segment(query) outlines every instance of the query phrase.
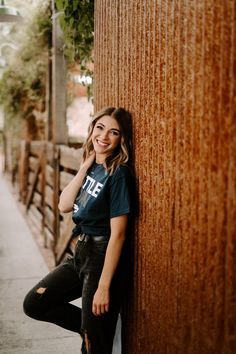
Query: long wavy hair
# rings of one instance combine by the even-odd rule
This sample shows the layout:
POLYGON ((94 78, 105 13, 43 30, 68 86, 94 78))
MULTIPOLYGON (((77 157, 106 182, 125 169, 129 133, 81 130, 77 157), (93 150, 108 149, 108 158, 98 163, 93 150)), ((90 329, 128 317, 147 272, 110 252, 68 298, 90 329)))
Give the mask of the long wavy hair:
POLYGON ((105 167, 108 173, 113 174, 116 169, 119 165, 129 165, 131 168, 132 152, 132 123, 131 114, 126 110, 122 108, 107 107, 96 114, 89 126, 88 132, 88 136, 83 146, 84 151, 83 154, 83 161, 86 160, 94 149, 92 141, 92 136, 93 130, 97 121, 104 116, 109 116, 115 119, 118 124, 120 129, 121 135, 120 143, 118 145, 106 159, 105 162, 105 167))

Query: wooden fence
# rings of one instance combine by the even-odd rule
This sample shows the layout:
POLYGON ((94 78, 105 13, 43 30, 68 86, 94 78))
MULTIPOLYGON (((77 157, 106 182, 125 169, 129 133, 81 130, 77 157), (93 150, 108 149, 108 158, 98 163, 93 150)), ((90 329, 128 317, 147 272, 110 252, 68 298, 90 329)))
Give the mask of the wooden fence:
POLYGON ((65 256, 71 240, 71 232, 73 225, 71 218, 71 213, 63 214, 59 212, 58 207, 59 196, 62 190, 69 182, 73 177, 78 169, 82 155, 82 150, 62 145, 55 145, 49 142, 43 141, 35 141, 29 142, 25 141, 21 141, 19 157, 19 189, 20 201, 25 205, 29 219, 30 219, 43 239, 43 246, 51 249, 55 257, 55 263, 58 264, 65 256))

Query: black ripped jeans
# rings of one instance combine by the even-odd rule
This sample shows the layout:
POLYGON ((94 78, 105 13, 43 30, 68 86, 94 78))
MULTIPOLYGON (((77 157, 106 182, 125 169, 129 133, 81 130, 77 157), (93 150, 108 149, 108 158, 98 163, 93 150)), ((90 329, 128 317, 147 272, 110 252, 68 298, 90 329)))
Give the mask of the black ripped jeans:
MULTIPOLYGON (((110 289, 110 297, 109 312, 100 316, 95 316, 92 312, 92 305, 93 297, 97 289, 104 262, 104 259, 108 241, 105 237, 95 238, 84 234, 77 243, 74 257, 69 258, 51 272, 29 291, 24 300, 24 311, 28 316, 38 320, 54 323, 66 329, 79 333, 83 338, 86 332, 90 347, 89 354, 111 354, 116 325, 121 303, 122 273, 118 267, 113 279, 110 289), (69 302, 82 296, 82 310, 69 302)), ((83 353, 87 353, 83 345, 83 353)))

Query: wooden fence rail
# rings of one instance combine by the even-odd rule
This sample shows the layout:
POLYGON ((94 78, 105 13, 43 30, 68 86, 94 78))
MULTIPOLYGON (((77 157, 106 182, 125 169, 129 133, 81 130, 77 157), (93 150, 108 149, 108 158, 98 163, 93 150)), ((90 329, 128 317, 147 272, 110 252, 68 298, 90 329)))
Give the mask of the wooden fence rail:
POLYGON ((19 168, 19 189, 20 201, 25 205, 29 219, 31 220, 42 238, 44 246, 51 249, 54 255, 56 264, 58 264, 66 255, 70 243, 73 224, 71 217, 71 213, 63 214, 59 212, 58 207, 59 196, 62 190, 69 182, 75 174, 81 161, 82 155, 82 148, 76 149, 61 145, 55 145, 46 141, 33 141, 31 142, 21 141, 20 149, 19 168))

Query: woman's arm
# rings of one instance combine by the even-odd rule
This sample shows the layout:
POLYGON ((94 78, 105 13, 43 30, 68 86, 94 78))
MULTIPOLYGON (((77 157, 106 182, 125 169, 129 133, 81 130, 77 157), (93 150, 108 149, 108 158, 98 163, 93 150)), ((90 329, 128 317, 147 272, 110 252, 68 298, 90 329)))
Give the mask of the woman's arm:
POLYGON ((125 238, 125 234, 127 223, 128 215, 123 215, 111 219, 111 235, 108 243, 103 269, 100 278, 97 291, 96 292, 93 299, 92 312, 93 310, 94 315, 100 315, 108 311, 109 307, 109 290, 111 282, 120 258, 121 253, 125 238))
POLYGON ((95 153, 93 152, 89 157, 81 166, 79 170, 72 180, 71 181, 63 190, 60 196, 58 207, 61 212, 66 213, 72 211, 73 209, 74 202, 79 190, 81 187, 84 179, 86 175, 87 171, 91 166, 93 163, 95 159, 95 153))

